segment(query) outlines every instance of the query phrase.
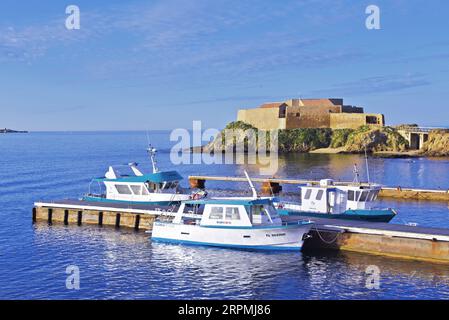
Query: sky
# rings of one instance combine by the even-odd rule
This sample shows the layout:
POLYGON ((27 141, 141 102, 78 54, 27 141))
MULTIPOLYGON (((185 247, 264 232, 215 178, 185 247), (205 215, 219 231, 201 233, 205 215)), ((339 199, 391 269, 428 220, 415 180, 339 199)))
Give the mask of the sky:
POLYGON ((345 103, 364 107, 366 112, 385 114, 386 124, 417 123, 424 126, 449 126, 448 88, 449 82, 449 0, 420 1, 416 0, 353 0, 239 1, 229 0, 97 1, 91 0, 49 1, 1 0, 0 5, 0 127, 33 131, 112 130, 159 130, 179 128, 192 129, 192 120, 201 120, 203 128, 222 128, 229 122, 235 120, 238 109, 256 107, 262 103, 297 98, 344 98, 345 103), (80 8, 80 30, 66 29, 66 8, 70 4, 80 8), (369 4, 380 8, 380 30, 366 29, 365 22, 368 16, 365 11, 369 4))

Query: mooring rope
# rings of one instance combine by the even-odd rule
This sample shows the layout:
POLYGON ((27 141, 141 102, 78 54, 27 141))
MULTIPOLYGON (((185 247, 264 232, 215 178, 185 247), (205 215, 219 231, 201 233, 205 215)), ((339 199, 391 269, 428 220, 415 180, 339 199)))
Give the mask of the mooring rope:
POLYGON ((339 233, 337 233, 335 237, 332 241, 326 240, 324 239, 320 233, 320 232, 316 226, 315 224, 314 227, 314 228, 318 235, 321 240, 322 241, 327 244, 332 244, 337 240, 339 233))

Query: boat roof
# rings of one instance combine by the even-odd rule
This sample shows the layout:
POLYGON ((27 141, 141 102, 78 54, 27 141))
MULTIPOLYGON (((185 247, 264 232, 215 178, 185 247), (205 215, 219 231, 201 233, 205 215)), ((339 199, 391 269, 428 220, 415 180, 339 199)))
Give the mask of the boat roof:
POLYGON ((269 198, 215 198, 211 198, 209 199, 192 200, 184 201, 184 203, 189 204, 197 205, 210 204, 233 205, 258 205, 271 204, 273 199, 269 198))
POLYGON ((106 182, 110 181, 121 182, 131 182, 129 183, 137 182, 141 182, 141 183, 149 181, 155 183, 178 181, 183 179, 181 175, 176 171, 166 171, 160 172, 150 174, 146 174, 139 176, 123 176, 117 179, 99 178, 94 179, 95 181, 106 182))

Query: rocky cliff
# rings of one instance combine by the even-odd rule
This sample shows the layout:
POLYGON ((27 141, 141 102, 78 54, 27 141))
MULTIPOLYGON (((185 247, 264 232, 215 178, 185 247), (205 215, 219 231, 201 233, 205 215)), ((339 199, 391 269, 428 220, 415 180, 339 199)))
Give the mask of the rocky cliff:
MULTIPOLYGON (((397 152, 406 151, 408 147, 407 141, 398 133, 396 129, 389 127, 375 127, 363 126, 356 130, 348 129, 341 129, 335 130, 324 128, 307 128, 284 130, 280 130, 278 134, 278 149, 280 153, 301 152, 308 152, 323 148, 339 148, 339 152, 356 153, 363 153, 365 149, 369 152, 377 152, 382 151, 397 152)), ((231 151, 236 152, 236 140, 244 141, 244 152, 251 150, 256 150, 258 136, 256 134, 256 139, 247 139, 247 130, 251 129, 257 132, 257 129, 248 124, 238 121, 227 125, 225 129, 234 134, 233 139, 225 139, 223 134, 224 130, 211 142, 199 149, 195 149, 192 151, 201 151, 211 153, 215 150, 218 151, 231 151)), ((269 136, 267 140, 269 143, 269 136)))
POLYGON ((400 135, 397 130, 391 127, 373 127, 363 126, 356 130, 355 130, 348 135, 344 148, 345 152, 356 153, 364 152, 365 148, 369 152, 377 152, 381 151, 398 152, 406 151, 408 148, 408 143, 405 138, 400 135))
POLYGON ((444 130, 440 129, 438 130, 434 130, 429 133, 428 140, 424 144, 420 152, 421 155, 430 156, 449 156, 449 130, 444 130))

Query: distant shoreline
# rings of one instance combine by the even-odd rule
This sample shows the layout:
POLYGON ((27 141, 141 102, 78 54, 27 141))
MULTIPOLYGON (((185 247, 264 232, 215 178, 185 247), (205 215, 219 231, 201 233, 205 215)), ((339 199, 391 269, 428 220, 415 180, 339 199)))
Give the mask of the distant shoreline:
POLYGON ((11 129, 3 128, 5 129, 0 129, 0 133, 28 133, 28 131, 13 130, 11 129))

